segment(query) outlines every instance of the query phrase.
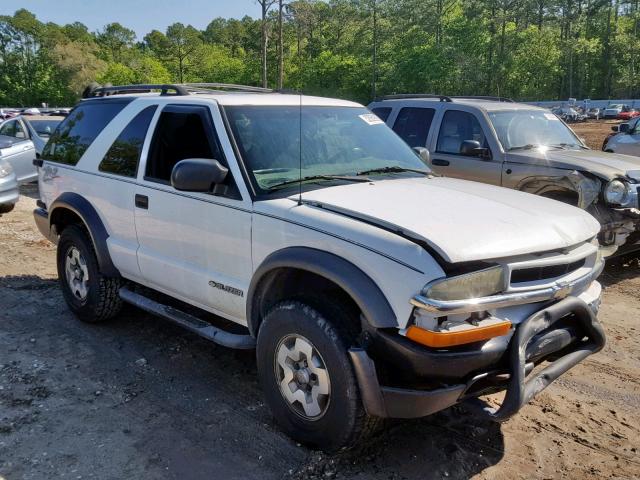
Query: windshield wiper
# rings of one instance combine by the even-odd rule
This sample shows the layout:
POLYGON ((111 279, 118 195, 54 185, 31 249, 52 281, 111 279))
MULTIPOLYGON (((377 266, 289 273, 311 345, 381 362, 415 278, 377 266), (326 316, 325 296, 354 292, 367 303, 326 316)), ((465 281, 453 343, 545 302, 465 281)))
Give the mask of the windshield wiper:
POLYGON ((520 150, 530 150, 532 149, 541 147, 543 145, 537 144, 526 144, 526 145, 510 147, 508 150, 509 151, 520 150))
POLYGON ((587 149, 589 148, 582 145, 573 143, 574 144, 568 143, 560 143, 551 145, 549 145, 553 147, 564 148, 578 147, 583 149, 587 149))
POLYGON ((541 144, 529 144, 521 146, 510 147, 507 151, 524 150, 531 150, 537 148, 556 148, 561 149, 571 145, 564 143, 562 144, 549 144, 545 145, 541 144))
POLYGON ((397 173, 410 172, 422 174, 426 175, 430 175, 432 173, 429 171, 402 167, 400 166, 387 166, 378 168, 361 171, 356 173, 357 177, 358 176, 366 175, 374 173, 397 173))
POLYGON ((307 176, 300 179, 293 179, 285 181, 269 186, 267 190, 272 190, 291 185, 309 181, 318 180, 339 180, 355 182, 369 182, 370 179, 363 177, 348 176, 338 175, 315 175, 311 176, 307 176))

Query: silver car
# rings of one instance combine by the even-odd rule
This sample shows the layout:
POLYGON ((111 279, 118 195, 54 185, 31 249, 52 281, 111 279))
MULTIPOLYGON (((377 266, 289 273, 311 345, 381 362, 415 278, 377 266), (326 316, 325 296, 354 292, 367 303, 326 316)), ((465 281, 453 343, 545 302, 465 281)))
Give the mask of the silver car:
POLYGON ((29 138, 18 136, 8 136, 0 134, 0 156, 11 165, 20 184, 31 182, 37 180, 37 170, 32 161, 36 158, 36 151, 33 143, 29 138))
POLYGON ((54 132, 58 125, 64 118, 63 116, 23 115, 5 121, 0 124, 0 135, 12 136, 18 138, 29 138, 33 143, 37 154, 40 155, 51 134, 54 132))
POLYGON ((618 133, 609 138, 606 144, 605 151, 630 155, 639 156, 640 158, 640 117, 636 117, 636 118, 628 122, 615 126, 618 133))
POLYGON ((19 196, 17 179, 10 164, 0 157, 0 214, 7 213, 13 209, 17 201, 19 196))

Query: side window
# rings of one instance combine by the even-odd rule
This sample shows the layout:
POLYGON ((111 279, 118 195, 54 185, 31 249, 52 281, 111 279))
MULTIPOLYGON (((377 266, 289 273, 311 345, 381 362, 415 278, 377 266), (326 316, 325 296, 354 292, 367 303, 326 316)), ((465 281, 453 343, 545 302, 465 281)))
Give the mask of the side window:
POLYGON ((441 125, 437 143, 436 151, 440 153, 459 154, 462 142, 466 140, 477 140, 481 145, 486 146, 486 140, 480 124, 474 115, 470 113, 456 110, 448 110, 445 114, 441 125))
POLYGON ((27 139, 28 137, 23 127, 19 121, 14 121, 15 127, 15 131, 14 136, 19 139, 27 139))
POLYGON ((3 124, 0 128, 0 135, 10 136, 11 137, 15 137, 15 129, 17 121, 13 120, 14 121, 8 121, 3 124))
POLYGON ((372 109, 372 113, 379 117, 382 121, 386 122, 393 108, 389 107, 380 107, 372 109))
POLYGON ((99 171, 135 178, 142 149, 149 125, 158 106, 153 105, 146 108, 137 114, 118 136, 105 155, 99 166, 99 171))
POLYGON ((115 101, 97 100, 91 103, 81 104, 72 111, 60 124, 44 148, 42 157, 47 160, 70 165, 76 165, 86 150, 109 122, 127 105, 130 101, 115 101))
POLYGON ((430 127, 435 113, 435 109, 429 108, 423 108, 405 107, 400 110, 396 119, 393 129, 410 147, 425 146, 430 127))
MULTIPOLYGON (((180 160, 191 158, 216 159, 225 166, 227 164, 207 107, 195 106, 170 105, 162 111, 155 129, 146 164, 145 180, 170 185, 170 179, 173 168, 180 160)), ((224 185, 218 185, 212 194, 236 198, 240 198, 231 174, 229 174, 224 185)))

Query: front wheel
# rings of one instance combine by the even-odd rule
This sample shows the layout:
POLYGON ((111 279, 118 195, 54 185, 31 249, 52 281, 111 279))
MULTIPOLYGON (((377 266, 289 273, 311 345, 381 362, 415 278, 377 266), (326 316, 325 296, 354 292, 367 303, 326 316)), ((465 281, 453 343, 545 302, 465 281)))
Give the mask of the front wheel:
POLYGON ((259 379, 267 402, 277 422, 286 433, 296 441, 328 451, 334 451, 354 445, 362 436, 368 434, 377 422, 364 412, 353 368, 348 355, 351 336, 344 327, 349 319, 338 308, 327 315, 304 303, 296 301, 284 301, 271 309, 265 317, 259 331, 257 343, 257 362, 259 379))
POLYGON ((66 303, 76 316, 83 321, 93 323, 104 321, 113 317, 120 311, 122 304, 119 294, 121 283, 120 279, 108 277, 101 274, 91 239, 85 230, 77 225, 70 225, 63 230, 58 243, 57 252, 57 265, 59 281, 66 303))

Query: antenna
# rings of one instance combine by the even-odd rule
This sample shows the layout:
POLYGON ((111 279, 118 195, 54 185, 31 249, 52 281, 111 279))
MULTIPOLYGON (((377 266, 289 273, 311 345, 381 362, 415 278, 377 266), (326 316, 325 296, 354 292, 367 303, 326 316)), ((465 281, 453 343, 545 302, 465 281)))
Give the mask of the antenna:
POLYGON ((302 205, 302 94, 299 90, 299 191, 298 206, 302 205))

